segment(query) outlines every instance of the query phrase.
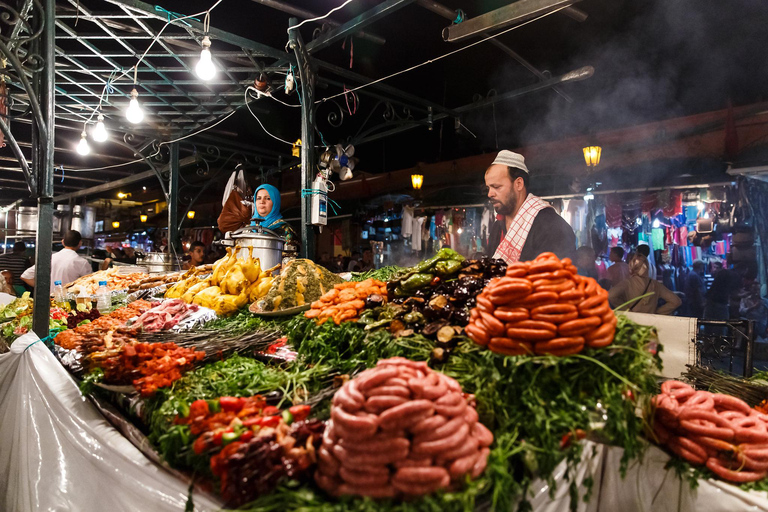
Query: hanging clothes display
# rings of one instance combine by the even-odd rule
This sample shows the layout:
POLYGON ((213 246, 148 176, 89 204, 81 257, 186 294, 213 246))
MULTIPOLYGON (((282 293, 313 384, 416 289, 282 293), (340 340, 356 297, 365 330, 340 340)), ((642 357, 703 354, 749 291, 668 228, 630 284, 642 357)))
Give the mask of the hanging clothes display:
POLYGON ((413 207, 409 206, 404 206, 402 213, 402 224, 401 235, 404 237, 408 237, 412 235, 412 225, 413 221, 414 211, 413 207))
POLYGON ((412 225, 412 233, 411 237, 413 250, 419 253, 422 249, 422 226, 426 219, 426 217, 414 217, 412 225))
POLYGON ((669 196, 668 200, 666 204, 662 209, 664 216, 669 218, 674 217, 683 213, 682 202, 682 191, 678 190, 669 190, 669 196))
POLYGON ((617 194, 611 194, 606 199, 606 221, 609 228, 617 228, 621 227, 622 221, 622 206, 620 198, 617 194))

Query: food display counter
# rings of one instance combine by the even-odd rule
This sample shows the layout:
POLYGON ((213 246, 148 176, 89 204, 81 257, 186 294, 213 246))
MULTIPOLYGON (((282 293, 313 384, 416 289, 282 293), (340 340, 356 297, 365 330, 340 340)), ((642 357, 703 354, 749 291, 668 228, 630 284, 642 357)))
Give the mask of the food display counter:
MULTIPOLYGON (((533 510, 767 510, 768 417, 736 397, 696 390, 672 379, 677 377, 685 321, 654 323, 654 319, 613 313, 595 281, 578 275, 569 261, 546 254, 531 262, 508 265, 497 259, 468 260, 447 249, 411 268, 388 267, 342 279, 309 260, 294 260, 280 268, 264 269, 251 255, 234 250, 215 264, 162 278, 114 277, 115 287, 131 287, 131 293, 113 295, 112 311, 57 308, 57 333, 44 340, 17 331, 9 337, 10 351, 0 356, 0 491, 3 510, 212 510, 241 507, 251 510, 516 510, 529 505, 533 510)), ((25 316, 17 303, 13 315, 25 316)))

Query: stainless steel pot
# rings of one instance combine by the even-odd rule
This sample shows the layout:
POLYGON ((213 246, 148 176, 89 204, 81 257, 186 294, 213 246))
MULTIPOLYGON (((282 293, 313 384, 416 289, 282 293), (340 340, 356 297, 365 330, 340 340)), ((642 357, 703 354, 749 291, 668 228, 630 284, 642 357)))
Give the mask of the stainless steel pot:
POLYGON ((157 274, 181 269, 179 263, 169 253, 155 252, 144 253, 143 257, 137 257, 137 264, 146 267, 149 274, 157 274))
POLYGON ((241 248, 238 253, 238 257, 247 258, 248 254, 248 248, 252 246, 253 258, 259 258, 261 268, 265 269, 273 267, 282 262, 282 253, 285 240, 274 232, 260 226, 249 226, 233 232, 227 232, 222 243, 227 246, 232 246, 236 245, 241 248))

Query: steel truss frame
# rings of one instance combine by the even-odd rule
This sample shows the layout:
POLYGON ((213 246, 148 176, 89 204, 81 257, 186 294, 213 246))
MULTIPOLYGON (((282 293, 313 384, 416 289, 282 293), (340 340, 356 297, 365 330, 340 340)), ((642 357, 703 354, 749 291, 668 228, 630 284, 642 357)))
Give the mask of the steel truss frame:
MULTIPOLYGON (((341 81, 368 85, 370 78, 319 60, 314 54, 348 35, 361 34, 362 30, 416 0, 385 0, 345 23, 334 23, 334 27, 305 44, 298 30, 289 30, 289 50, 274 48, 216 28, 205 29, 202 22, 193 18, 180 20, 181 15, 138 0, 106 0, 116 11, 95 12, 78 0, 22 0, 16 7, 0 1, 1 22, 9 26, 8 35, 0 35, 0 54, 6 64, 0 71, 5 92, 0 92, 0 129, 20 166, 0 168, 0 172, 21 172, 33 196, 38 200, 40 226, 37 244, 38 286, 48 288, 52 231, 54 151, 72 151, 54 147, 54 129, 77 131, 101 112, 111 128, 128 134, 121 140, 111 141, 126 150, 126 156, 100 154, 104 158, 126 162, 139 158, 159 180, 170 206, 181 199, 188 210, 225 168, 236 160, 252 168, 265 166, 265 161, 276 161, 278 170, 295 164, 284 165, 280 156, 274 152, 227 142, 228 148, 212 150, 213 144, 196 153, 202 186, 180 173, 180 143, 162 144, 215 122, 246 105, 243 90, 261 72, 277 72, 296 65, 302 102, 302 188, 310 188, 314 166, 315 84, 338 87, 341 81), (193 77, 191 64, 199 54, 202 36, 208 35, 216 46, 214 54, 221 76, 205 85, 193 77), (122 120, 122 111, 134 86, 139 90, 150 132, 134 130, 122 120), (11 130, 11 122, 30 125, 30 143, 19 142, 11 130), (154 44, 136 70, 135 85, 131 69, 150 44, 154 44), (26 145, 32 150, 29 156, 22 150, 26 145), (161 159, 167 158, 164 172, 161 159)), ((353 139, 358 144, 447 118, 459 119, 465 112, 524 94, 590 77, 593 71, 589 66, 554 78, 539 71, 505 45, 493 43, 540 78, 540 83, 452 109, 380 82, 359 91, 384 105, 383 123, 370 127, 364 125, 353 139)), ((131 171, 100 170, 66 175, 76 182, 97 182, 106 173, 126 177, 131 171)), ((48 301, 36 301, 34 329, 41 336, 47 335, 48 301)), ((302 203, 302 247, 309 252, 313 233, 309 220, 309 196, 302 203)), ((451 14, 437 2, 418 0, 420 5, 447 18, 451 14)), ((180 227, 175 208, 169 208, 169 236, 180 227)), ((289 9, 279 0, 253 0, 283 10, 289 9)), ((343 120, 343 110, 341 115, 331 113, 328 120, 337 127, 343 120)), ((535 0, 538 5, 560 5, 564 0, 535 0)), ((368 33, 361 37, 384 42, 381 37, 368 33)), ((491 30, 480 19, 474 24, 484 30, 491 30)), ((19 183, 0 174, 0 179, 19 183)), ((74 187, 61 185, 62 192, 74 187)), ((194 141, 212 138, 202 135, 194 141)), ((309 13, 293 12, 306 18, 309 13)), ((292 17, 291 28, 299 22, 292 17)))

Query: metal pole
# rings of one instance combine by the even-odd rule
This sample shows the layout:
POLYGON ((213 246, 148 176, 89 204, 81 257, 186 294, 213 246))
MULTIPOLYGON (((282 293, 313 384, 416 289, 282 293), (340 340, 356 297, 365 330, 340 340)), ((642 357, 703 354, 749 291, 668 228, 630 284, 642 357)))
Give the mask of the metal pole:
POLYGON ((170 171, 168 195, 168 243, 169 253, 176 261, 178 257, 179 244, 178 237, 178 198, 179 176, 179 143, 175 142, 170 145, 170 171))
MULTIPOLYGON (((301 86, 301 109, 302 113, 301 134, 301 183, 302 189, 311 189, 313 176, 314 158, 315 94, 315 75, 310 65, 310 59, 305 47, 300 32, 292 27, 289 31, 289 47, 294 50, 298 64, 301 86)), ((301 199, 301 235, 302 239, 301 252, 301 257, 313 259, 315 251, 314 232, 311 223, 311 196, 307 195, 301 199)), ((289 26, 294 27, 299 21, 295 18, 290 18, 289 26)))
POLYGON ((755 338, 754 327, 755 322, 752 320, 745 320, 747 329, 745 349, 744 372, 744 378, 750 378, 753 373, 753 361, 754 353, 753 351, 755 338))
POLYGON ((53 224, 53 185, 54 133, 55 51, 55 0, 44 0, 44 25, 41 43, 43 59, 45 64, 42 74, 37 74, 37 89, 40 93, 40 101, 45 127, 38 127, 33 126, 33 133, 37 132, 36 144, 33 150, 35 170, 38 177, 38 228, 36 236, 35 283, 36 292, 33 310, 33 329, 40 338, 48 336, 50 309, 49 292, 50 288, 53 224), (46 136, 40 137, 42 128, 45 128, 46 136))

